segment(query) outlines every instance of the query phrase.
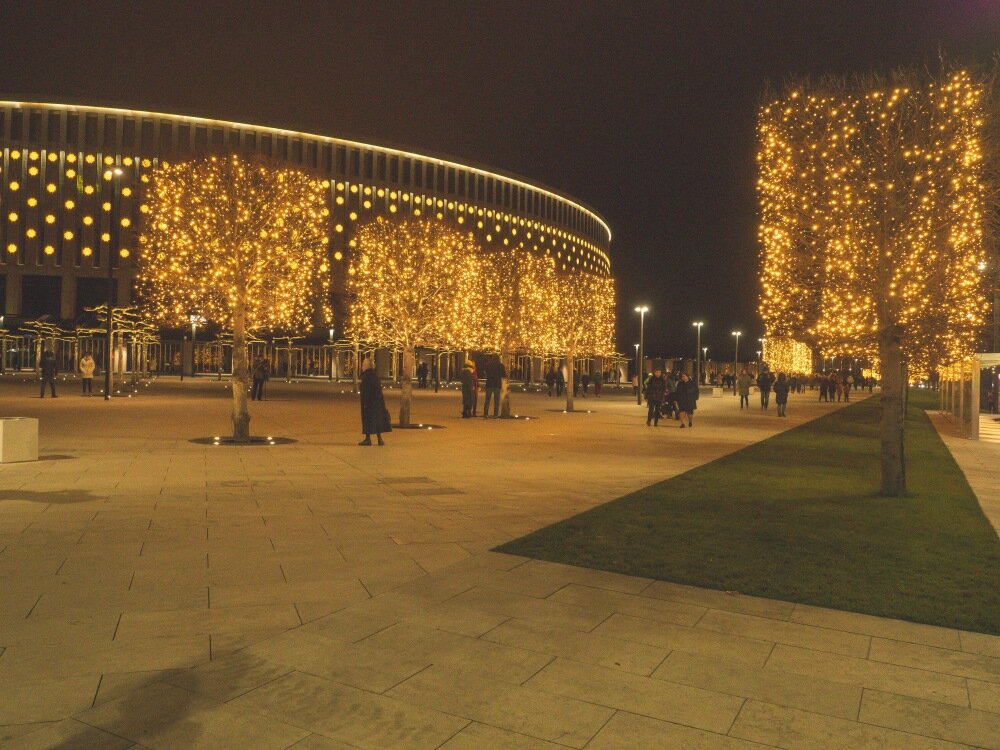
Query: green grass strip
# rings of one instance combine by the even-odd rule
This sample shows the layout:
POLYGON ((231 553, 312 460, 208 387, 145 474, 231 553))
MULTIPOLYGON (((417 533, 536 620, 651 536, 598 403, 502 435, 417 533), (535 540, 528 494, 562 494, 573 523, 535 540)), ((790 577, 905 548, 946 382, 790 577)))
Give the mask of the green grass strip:
POLYGON ((665 481, 653 485, 498 547, 506 553, 703 587, 1000 635, 1000 543, 964 476, 923 411, 936 407, 936 394, 912 390, 906 422, 908 497, 886 499, 875 494, 879 484, 878 397, 867 399, 665 481))

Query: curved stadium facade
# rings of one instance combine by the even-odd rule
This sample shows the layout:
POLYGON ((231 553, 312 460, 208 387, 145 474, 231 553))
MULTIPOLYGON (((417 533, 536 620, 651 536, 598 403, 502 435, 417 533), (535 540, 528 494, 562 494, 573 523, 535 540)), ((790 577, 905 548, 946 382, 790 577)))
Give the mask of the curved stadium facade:
POLYGON ((104 107, 0 101, 0 312, 25 321, 44 317, 65 321, 79 320, 84 308, 106 302, 109 265, 116 284, 116 304, 127 304, 132 300, 137 230, 147 176, 160 160, 174 161, 203 155, 235 153, 255 155, 313 172, 328 180, 331 220, 330 264, 334 294, 342 289, 356 225, 378 216, 395 217, 414 215, 457 223, 471 231, 484 246, 521 248, 526 252, 549 254, 560 269, 610 275, 610 228, 593 210, 543 185, 483 167, 397 149, 283 129, 192 117, 104 107), (119 194, 104 173, 121 169, 119 194))

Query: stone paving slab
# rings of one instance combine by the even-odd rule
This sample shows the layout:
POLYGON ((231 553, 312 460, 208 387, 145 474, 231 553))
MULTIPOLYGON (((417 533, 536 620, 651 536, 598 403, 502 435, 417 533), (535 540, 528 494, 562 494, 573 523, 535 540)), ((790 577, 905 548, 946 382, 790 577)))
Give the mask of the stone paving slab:
MULTIPOLYGON (((740 412, 729 398, 704 400, 695 431, 644 427, 644 411, 625 396, 604 397, 594 414, 547 413, 535 422, 460 420, 455 392, 418 393, 415 413, 448 429, 420 434, 392 433, 385 449, 357 447, 357 401, 320 383, 272 384, 276 400, 252 405, 254 430, 296 437, 299 443, 260 450, 193 445, 187 439, 226 429, 228 393, 214 383, 157 381, 142 398, 108 403, 86 399, 37 400, 0 378, 0 402, 19 413, 41 417, 41 455, 69 457, 0 468, 0 747, 67 748, 411 748, 549 750, 558 747, 633 748, 993 748, 1000 733, 1000 638, 537 561, 490 551, 496 545, 774 434, 836 407, 793 396, 786 421, 755 410, 740 412)), ((540 414, 554 402, 542 396, 515 395, 518 410, 540 414)))

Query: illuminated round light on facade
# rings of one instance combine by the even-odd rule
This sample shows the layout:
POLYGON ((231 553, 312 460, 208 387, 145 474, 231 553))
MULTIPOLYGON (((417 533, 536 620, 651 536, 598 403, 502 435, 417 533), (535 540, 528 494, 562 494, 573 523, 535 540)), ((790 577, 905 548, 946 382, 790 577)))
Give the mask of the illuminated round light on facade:
POLYGON ((421 211, 418 207, 413 210, 414 216, 419 216, 421 215, 421 211))
POLYGON ((39 174, 39 170, 37 166, 33 166, 29 167, 28 172, 29 176, 36 176, 39 174))
POLYGON ((17 248, 16 244, 10 242, 7 246, 7 252, 12 254, 17 252, 17 248))
POLYGON ((131 220, 127 217, 123 217, 120 221, 121 226, 126 228, 130 226, 131 224, 131 220))
POLYGON ((397 208, 396 204, 390 204, 388 208, 391 214, 392 213, 396 213, 398 209, 397 208))
POLYGON ((140 207, 140 212, 144 214, 149 214, 150 212, 150 208, 148 204, 141 204, 140 207))
POLYGON ((442 207, 444 206, 444 202, 442 199, 438 199, 437 201, 437 205, 438 207, 442 207))
POLYGON ((123 165, 127 166, 131 166, 133 163, 133 159, 130 157, 124 157, 122 161, 123 165))
POLYGON ((107 201, 102 204, 102 209, 105 211, 110 211, 112 207, 111 203, 107 201))
POLYGON ((88 215, 89 216, 84 216, 82 220, 84 225, 89 226, 93 224, 93 219, 92 217, 88 215))
POLYGON ((63 235, 64 239, 68 241, 69 240, 73 240, 74 236, 73 232, 69 230, 66 230, 63 235))
POLYGON ((341 192, 345 190, 345 183, 341 182, 336 183, 336 190, 341 192))
POLYGON ((71 210, 75 208, 75 202, 71 199, 69 199, 65 201, 64 205, 66 209, 71 210))
POLYGON ((389 196, 391 200, 396 200, 397 198, 397 191, 393 190, 394 191, 390 191, 389 196))
POLYGON ((457 218, 457 222, 460 224, 464 224, 465 219, 464 216, 459 215, 457 218))
POLYGON ((29 207, 33 207, 37 206, 38 202, 37 198, 36 198, 32 196, 27 199, 27 204, 29 207))
POLYGON ((121 248, 119 251, 119 256, 122 258, 128 258, 130 254, 130 251, 126 248, 121 248))
POLYGON ((358 192, 358 185, 356 184, 351 184, 350 188, 350 192, 353 194, 357 194, 358 192))
POLYGON ((94 193, 94 187, 90 185, 85 185, 84 190, 85 194, 90 195, 94 193))
POLYGON ((479 229, 483 229, 484 227, 484 223, 481 221, 477 221, 477 228, 479 229))
POLYGON ((109 155, 104 157, 103 163, 106 165, 112 165, 114 162, 114 158, 109 155))
POLYGON ((336 251, 334 254, 334 260, 339 261, 343 259, 343 253, 340 251, 336 251))
POLYGON ((18 219, 18 214, 15 212, 10 212, 8 215, 8 220, 11 222, 16 222, 18 219))
POLYGON ((69 168, 71 169, 67 169, 65 174, 67 178, 72 179, 76 177, 76 173, 75 169, 69 168))
POLYGON ((372 194, 372 189, 369 185, 364 188, 364 195, 369 196, 372 194))
POLYGON ((385 196, 385 191, 383 188, 379 188, 376 193, 377 198, 384 198, 385 196))
POLYGON ((499 233, 501 230, 501 226, 500 224, 496 224, 493 230, 499 233))
POLYGON ((349 213, 349 219, 353 221, 357 220, 358 216, 358 214, 357 213, 353 211, 349 213))
POLYGON ((37 232, 34 228, 30 228, 26 230, 26 237, 30 239, 32 239, 36 237, 37 236, 37 232))
POLYGON ((72 164, 76 163, 77 159, 77 158, 76 154, 72 153, 70 153, 66 155, 66 161, 71 164, 72 164))
POLYGON ((85 161, 87 164, 91 164, 95 163, 95 156, 92 154, 87 154, 85 157, 85 161))
POLYGON ((356 239, 352 239, 348 241, 348 246, 353 248, 357 246, 357 242, 356 239))
POLYGON ((85 257, 90 257, 92 254, 92 248, 88 246, 86 246, 81 249, 81 254, 85 257))
POLYGON ((493 241, 492 240, 492 236, 491 234, 487 234, 486 236, 486 240, 489 242, 493 241))
POLYGON ((48 160, 48 161, 52 162, 56 161, 58 157, 56 153, 54 152, 49 152, 47 156, 48 160))
POLYGON ((337 205, 343 205, 345 201, 344 197, 339 195, 337 195, 335 201, 337 205))
POLYGON ((57 189, 57 187, 54 183, 50 183, 45 186, 48 193, 55 193, 57 189))
POLYGON ((36 151, 33 151, 29 152, 29 159, 33 161, 37 161, 39 158, 39 153, 36 151))
POLYGON ((11 151, 10 155, 12 159, 16 160, 20 158, 21 154, 20 150, 15 149, 11 151))
POLYGON ((423 202, 423 197, 418 195, 415 195, 413 201, 418 204, 422 204, 423 202))
POLYGON ((442 220, 443 218, 443 213, 439 212, 437 212, 436 215, 436 217, 438 220, 442 220))
POLYGON ((55 251, 55 250, 54 246, 50 245, 46 245, 44 248, 44 254, 47 255, 53 255, 55 251))
POLYGON ((363 203, 363 207, 366 209, 370 209, 372 205, 371 201, 366 199, 363 203))
POLYGON ((409 193, 405 192, 401 196, 403 201, 409 201, 411 197, 409 193))
POLYGON ((105 232, 101 234, 101 240, 106 243, 110 241, 111 237, 109 232, 105 232))
POLYGON ((454 210, 455 206, 454 202, 450 201, 449 201, 447 205, 447 208, 450 210, 454 210))
POLYGON ((127 187, 123 187, 121 191, 122 196, 125 197, 129 197, 133 194, 131 188, 127 187))
POLYGON ((345 230, 343 225, 339 223, 335 225, 335 230, 337 233, 341 233, 345 230))
POLYGON ((113 176, 113 174, 112 170, 108 169, 103 172, 103 178, 106 180, 111 180, 113 176))
POLYGON ((47 214, 44 219, 47 224, 54 224, 55 220, 55 216, 52 214, 47 214))
POLYGON ((141 166, 145 168, 149 168, 150 167, 152 163, 150 159, 146 158, 141 161, 141 166))

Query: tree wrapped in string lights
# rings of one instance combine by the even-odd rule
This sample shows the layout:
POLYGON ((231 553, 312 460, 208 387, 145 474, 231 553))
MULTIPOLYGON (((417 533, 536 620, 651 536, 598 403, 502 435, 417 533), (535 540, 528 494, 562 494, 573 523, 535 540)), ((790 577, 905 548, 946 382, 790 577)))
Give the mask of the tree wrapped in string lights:
POLYGON ((140 236, 138 287, 146 309, 159 323, 181 326, 192 312, 233 331, 232 428, 235 442, 249 441, 247 331, 274 330, 301 330, 311 327, 316 306, 329 300, 327 184, 301 171, 252 162, 235 155, 224 158, 214 157, 176 163, 161 163, 154 171, 142 210, 144 220, 140 236))
POLYGON ((933 80, 908 71, 886 78, 873 76, 856 82, 828 81, 816 86, 790 86, 784 94, 759 110, 758 147, 762 298, 759 305, 767 336, 787 336, 818 348, 824 356, 863 353, 878 361, 882 377, 881 452, 882 494, 897 496, 905 493, 903 438, 905 366, 924 371, 956 360, 973 350, 985 307, 981 269, 986 259, 988 201, 983 152, 988 86, 962 70, 943 73, 933 80))
POLYGON ((555 323, 555 334, 559 352, 564 354, 567 368, 566 411, 574 411, 574 400, 573 396, 576 356, 586 354, 601 356, 611 356, 615 353, 614 339, 615 317, 615 289, 613 277, 570 271, 556 275, 553 296, 558 302, 559 308, 555 323))
POLYGON ((348 290, 350 298, 350 334, 360 340, 400 349, 403 354, 399 424, 404 428, 410 425, 412 394, 412 376, 416 347, 465 347, 480 334, 483 309, 478 298, 478 247, 469 236, 438 222, 418 219, 390 221, 380 217, 360 227, 355 238, 357 245, 348 270, 348 290))
MULTIPOLYGON (((479 303, 484 313, 480 316, 482 328, 473 346, 481 350, 497 352, 505 363, 512 351, 541 356, 557 350, 559 345, 557 325, 560 312, 555 263, 550 257, 531 254, 520 250, 503 249, 484 253, 479 269, 479 303)), ((504 378, 501 389, 501 416, 510 417, 509 381, 504 378)))

